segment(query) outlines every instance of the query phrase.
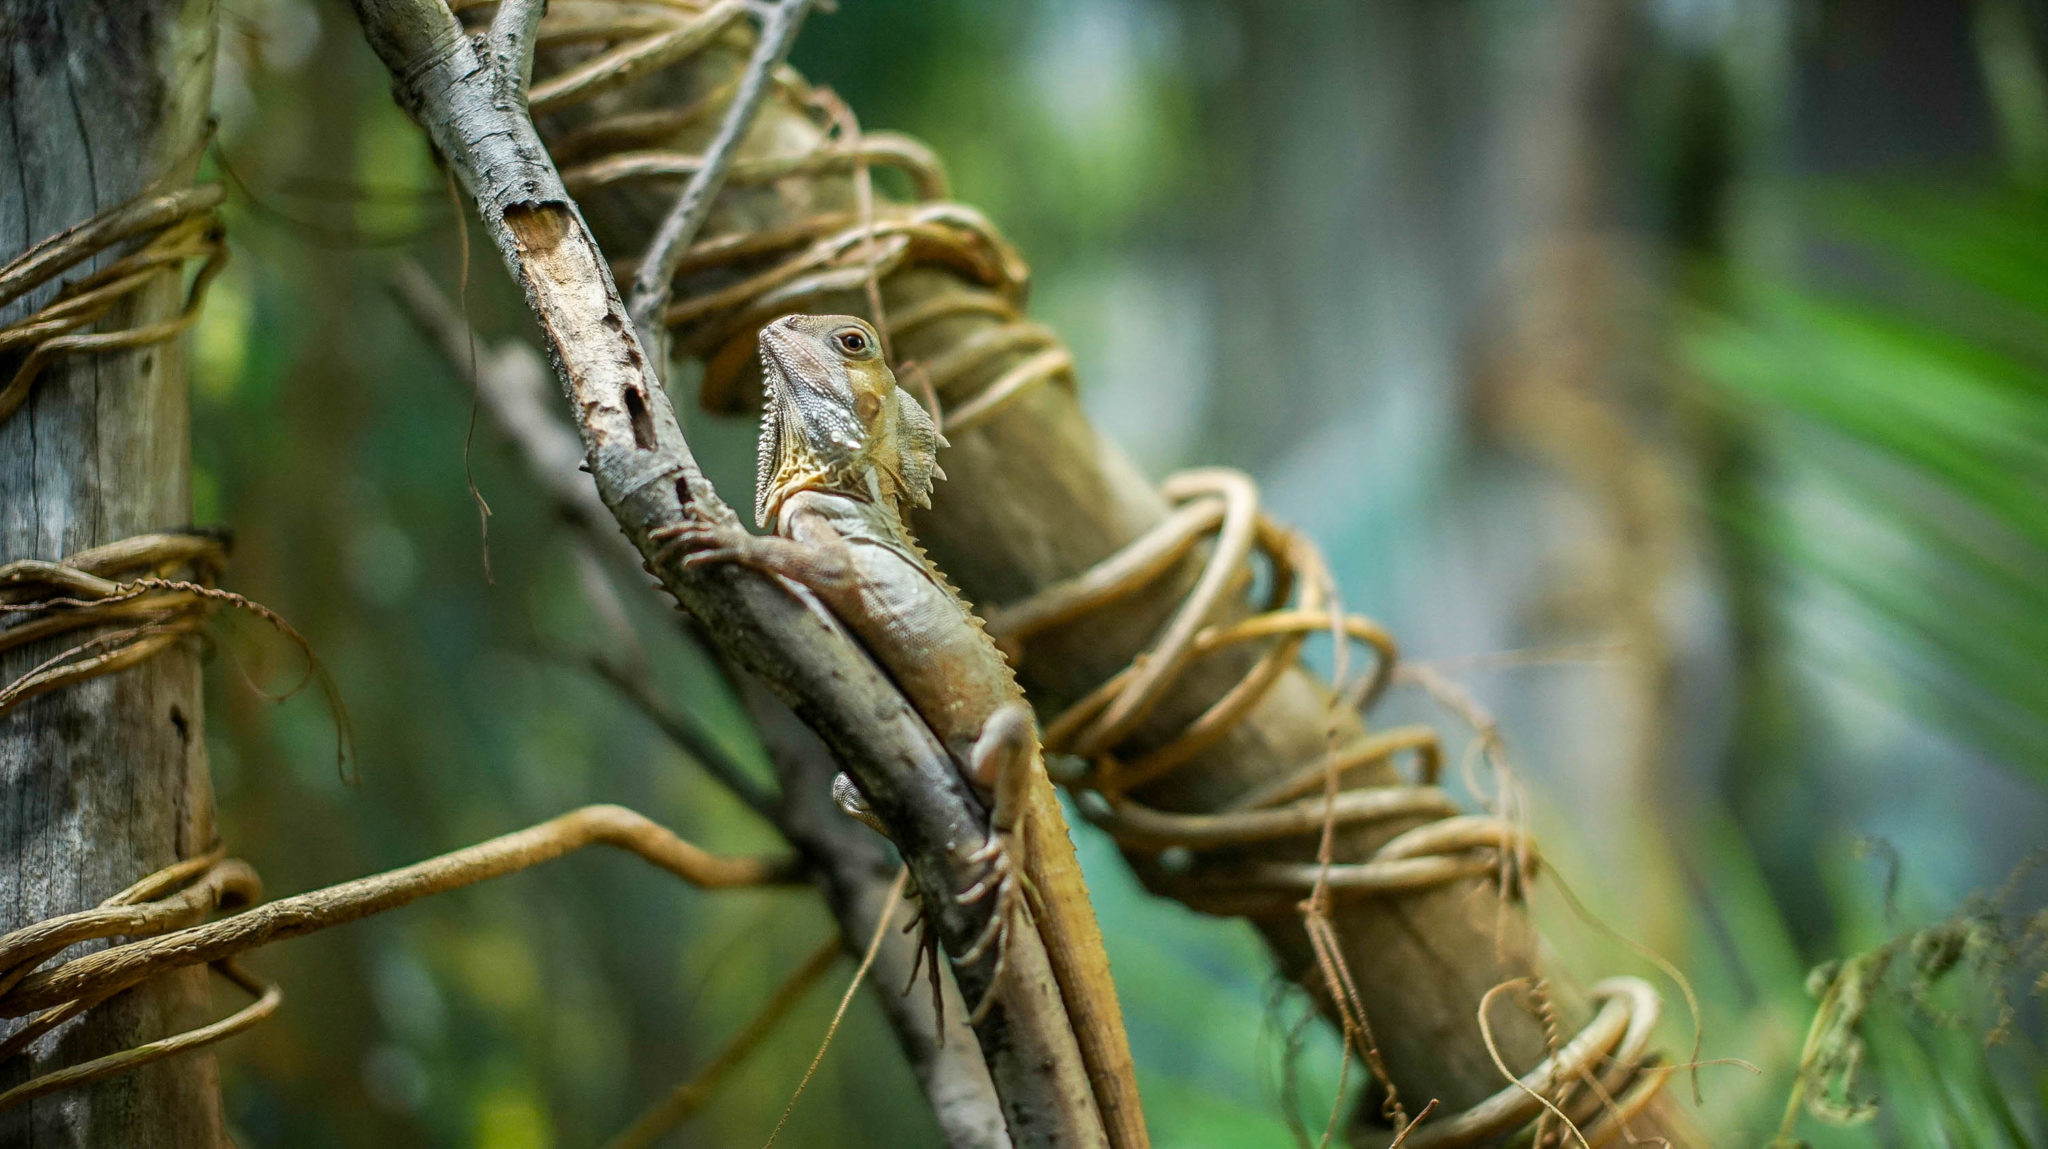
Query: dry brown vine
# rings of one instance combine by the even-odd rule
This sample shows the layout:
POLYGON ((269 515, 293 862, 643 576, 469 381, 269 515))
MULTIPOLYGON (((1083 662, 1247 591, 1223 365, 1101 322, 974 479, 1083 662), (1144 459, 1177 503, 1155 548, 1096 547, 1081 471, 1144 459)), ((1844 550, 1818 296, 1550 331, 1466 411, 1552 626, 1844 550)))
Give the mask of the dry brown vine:
POLYGON ((62 354, 134 348, 170 340, 197 320, 208 285, 225 264, 227 249, 217 210, 223 198, 219 185, 201 185, 139 197, 45 240, 0 268, 0 305, 4 305, 126 243, 149 237, 108 264, 62 285, 52 300, 36 311, 0 329, 0 358, 7 380, 0 384, 0 421, 24 404, 42 367, 62 354), (107 317, 116 307, 161 277, 181 275, 188 260, 203 260, 187 291, 186 303, 177 315, 159 322, 108 331, 81 331, 107 317))

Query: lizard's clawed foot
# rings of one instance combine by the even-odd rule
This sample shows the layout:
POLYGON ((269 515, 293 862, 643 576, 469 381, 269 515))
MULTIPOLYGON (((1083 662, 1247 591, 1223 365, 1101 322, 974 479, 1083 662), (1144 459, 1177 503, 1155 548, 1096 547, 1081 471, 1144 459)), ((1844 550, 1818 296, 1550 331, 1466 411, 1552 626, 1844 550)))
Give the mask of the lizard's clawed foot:
POLYGON ((1007 968, 1008 947, 1014 922, 1021 917, 1028 921, 1038 893, 1030 881, 1024 852, 1029 808, 1028 790, 1041 769, 1035 732, 1028 709, 1019 701, 999 707, 986 721, 970 757, 972 779, 993 791, 990 836, 968 860, 989 867, 980 881, 956 898, 961 905, 969 905, 995 894, 997 905, 982 933, 967 951, 954 959, 956 966, 976 962, 993 947, 996 960, 984 998, 971 1012, 969 1023, 978 1023, 990 1008, 1007 968))
POLYGON ((676 550, 683 550, 685 564, 691 566, 723 562, 747 562, 754 537, 735 522, 717 521, 705 516, 694 515, 688 521, 652 531, 649 538, 661 546, 654 559, 656 567, 667 561, 676 550))
POLYGON ((686 521, 652 531, 649 538, 660 545, 650 566, 658 567, 671 560, 677 550, 683 551, 683 563, 690 568, 719 563, 735 563, 787 579, 821 593, 841 593, 857 581, 843 540, 826 529, 801 542, 777 535, 758 536, 750 533, 729 516, 715 516, 691 509, 686 521))
POLYGON ((996 904, 987 925, 968 950, 952 959, 955 966, 974 964, 993 950, 995 963, 981 1001, 973 1007, 968 1017, 969 1025, 980 1023, 992 1007, 1008 967, 1008 949, 1015 922, 1029 919, 1031 886, 1021 859, 1021 834, 1013 847, 1005 844, 1003 835, 992 835, 986 844, 969 857, 972 862, 987 864, 988 869, 980 881, 955 897, 958 904, 969 905, 994 896, 996 904))
POLYGON ((911 967, 900 995, 907 996, 915 986, 921 971, 927 973, 937 1044, 943 1048, 945 1041, 945 1003, 939 968, 939 945, 936 933, 927 917, 922 899, 913 886, 910 896, 915 909, 914 917, 902 928, 905 934, 915 933, 915 953, 911 967))

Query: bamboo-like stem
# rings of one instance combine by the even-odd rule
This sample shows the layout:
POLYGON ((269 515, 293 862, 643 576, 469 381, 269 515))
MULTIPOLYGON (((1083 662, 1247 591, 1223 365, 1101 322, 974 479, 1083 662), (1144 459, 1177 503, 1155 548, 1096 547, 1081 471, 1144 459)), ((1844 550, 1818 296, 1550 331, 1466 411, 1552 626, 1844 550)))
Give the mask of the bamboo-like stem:
POLYGON ((640 263, 629 301, 629 310, 642 342, 658 363, 666 363, 668 347, 667 328, 661 319, 670 302, 675 275, 685 253, 695 239, 724 183, 729 167, 770 86, 770 75, 785 62, 813 0, 778 0, 763 16, 762 34, 702 165, 689 176, 669 213, 657 228, 640 263))

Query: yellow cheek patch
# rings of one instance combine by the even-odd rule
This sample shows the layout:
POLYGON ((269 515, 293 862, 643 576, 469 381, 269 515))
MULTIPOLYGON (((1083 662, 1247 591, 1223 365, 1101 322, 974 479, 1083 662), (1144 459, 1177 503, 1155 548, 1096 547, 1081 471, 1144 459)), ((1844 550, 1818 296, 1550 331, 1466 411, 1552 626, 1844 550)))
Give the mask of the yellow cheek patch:
POLYGON ((885 408, 885 402, 891 398, 896 385, 886 366, 877 360, 848 364, 846 374, 854 412, 863 426, 870 431, 876 430, 885 408))

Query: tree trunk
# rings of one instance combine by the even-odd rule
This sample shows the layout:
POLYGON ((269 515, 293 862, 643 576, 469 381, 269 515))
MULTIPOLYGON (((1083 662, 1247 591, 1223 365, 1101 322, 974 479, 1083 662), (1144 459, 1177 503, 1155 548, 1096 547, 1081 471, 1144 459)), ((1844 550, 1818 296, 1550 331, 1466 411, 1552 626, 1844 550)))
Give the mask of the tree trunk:
MULTIPOLYGON (((0 722, 0 931, 92 906, 156 870, 211 847, 215 833, 202 723, 198 644, 189 639, 132 668, 35 697, 0 722)), ((12 254, 136 195, 147 186, 189 184, 204 143, 215 43, 212 0, 0 0, 0 39, 9 124, 0 137, 0 245, 12 254)), ((41 374, 25 404, 0 425, 0 561, 59 558, 135 534, 184 526, 190 517, 188 393, 182 346, 176 341, 127 350, 62 356, 41 374)), ((209 1053, 175 1057, 82 1089, 60 1092, 0 1115, 0 1143, 29 1146, 216 1146, 225 1144, 216 1068, 209 1053)), ((4 1085, 201 1024, 210 1010, 206 970, 197 968, 145 983, 52 1032, 0 1071, 4 1085)), ((106 317, 103 331, 166 319, 182 307, 183 284, 161 275, 106 317)), ((0 661, 0 676, 10 679, 78 639, 75 635, 29 645, 0 661)), ((0 313, 10 322, 49 301, 55 281, 0 313)))

